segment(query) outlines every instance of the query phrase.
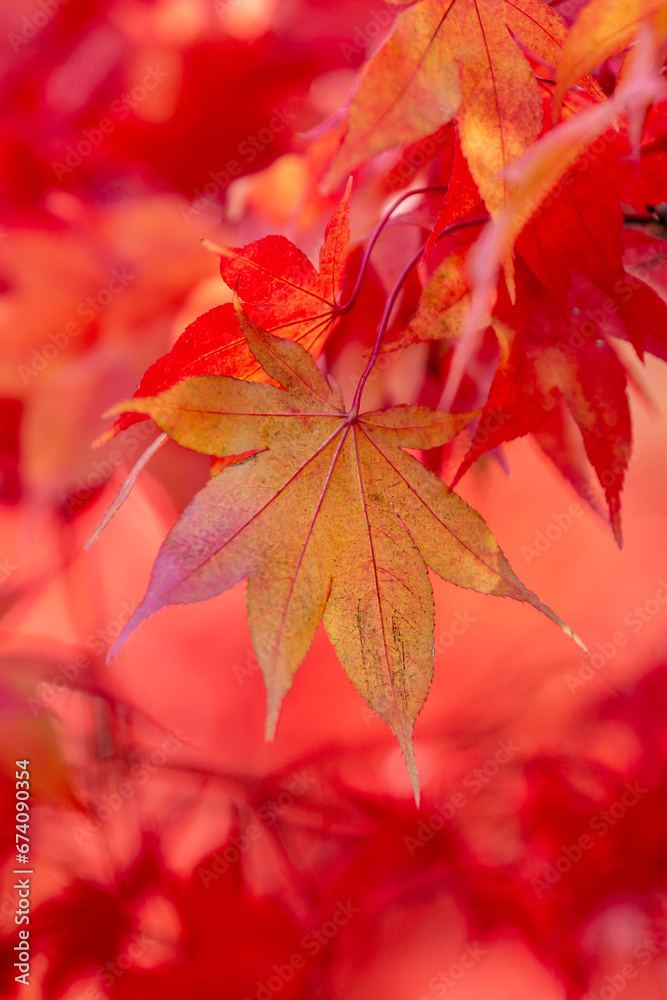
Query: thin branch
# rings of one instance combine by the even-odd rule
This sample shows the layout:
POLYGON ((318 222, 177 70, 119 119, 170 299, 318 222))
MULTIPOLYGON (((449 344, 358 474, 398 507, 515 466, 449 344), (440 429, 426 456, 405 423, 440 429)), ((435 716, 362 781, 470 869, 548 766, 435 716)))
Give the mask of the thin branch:
MULTIPOLYGON (((421 259, 428 241, 426 241, 406 266, 396 283, 387 301, 373 348, 366 366, 360 378, 355 394, 349 416, 352 420, 358 415, 361 396, 366 382, 379 354, 383 338, 386 332, 393 308, 404 284, 411 270, 421 259)), ((489 216, 485 215, 457 222, 446 228, 438 237, 436 242, 458 230, 483 224, 489 221, 489 216)))
POLYGON ((367 245, 353 290, 347 302, 334 308, 334 316, 344 315, 352 309, 359 295, 367 269, 371 253, 381 233, 392 215, 399 206, 410 197, 426 193, 448 190, 446 185, 434 185, 406 192, 399 198, 380 221, 367 245))

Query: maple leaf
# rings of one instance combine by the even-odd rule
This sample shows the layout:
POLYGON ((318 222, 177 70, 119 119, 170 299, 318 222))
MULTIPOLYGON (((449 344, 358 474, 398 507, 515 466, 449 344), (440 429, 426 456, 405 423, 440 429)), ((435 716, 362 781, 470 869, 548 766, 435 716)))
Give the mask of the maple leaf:
POLYGON ((469 214, 481 204, 481 197, 478 189, 471 175, 469 165, 462 152, 460 140, 454 127, 452 137, 453 154, 450 173, 443 206, 439 213, 426 245, 424 257, 427 256, 443 232, 457 220, 469 214))
POLYGON ((466 267, 470 246, 465 245, 460 248, 452 251, 439 266, 424 286, 417 311, 406 328, 389 343, 388 347, 404 347, 419 341, 444 338, 451 339, 461 336, 470 302, 470 285, 466 267))
MULTIPOLYGON (((587 455, 605 491, 614 536, 621 547, 620 495, 631 450, 631 421, 626 391, 626 373, 615 352, 603 336, 586 336, 569 325, 548 293, 530 274, 525 265, 518 262, 517 277, 521 278, 521 301, 517 298, 517 309, 499 310, 506 324, 511 324, 517 332, 513 334, 509 326, 496 319, 494 324, 501 348, 501 357, 477 431, 454 480, 454 484, 483 452, 529 432, 541 432, 560 402, 564 400, 581 433, 587 455)), ((573 484, 578 488, 582 484, 572 475, 573 484)))
MULTIPOLYGON (((456 350, 451 357, 444 388, 441 392, 439 405, 445 408, 444 397, 452 383, 455 387, 446 403, 451 403, 460 388, 464 372, 476 382, 479 390, 484 393, 490 383, 495 365, 495 357, 492 353, 481 363, 479 352, 473 349, 481 346, 482 338, 478 337, 479 344, 469 343, 470 352, 463 356, 461 339, 469 322, 471 298, 468 265, 471 249, 470 243, 452 251, 429 278, 423 289, 418 309, 406 328, 388 341, 386 347, 390 350, 406 347, 421 341, 446 339, 456 342, 456 350), (453 368, 458 364, 458 374, 453 368)), ((476 326, 476 333, 486 325, 493 325, 493 316, 487 315, 476 326)))
MULTIPOLYGON (((329 172, 332 179, 344 177, 361 161, 384 150, 423 138, 456 116, 462 149, 478 188, 492 214, 506 204, 509 192, 502 171, 510 162, 526 152, 541 132, 543 117, 539 88, 530 65, 512 37, 511 32, 550 66, 558 64, 567 32, 561 16, 541 0, 422 0, 398 15, 392 34, 365 67, 347 113, 347 134, 329 172)), ((590 80, 584 84, 600 100, 602 91, 590 80)))
MULTIPOLYGON (((265 328, 300 343, 315 356, 320 353, 337 319, 337 297, 341 288, 349 255, 349 206, 352 182, 350 178, 340 202, 327 225, 320 253, 318 270, 303 252, 283 235, 269 235, 242 248, 230 248, 207 243, 208 247, 219 254, 221 275, 226 284, 238 294, 248 315, 265 328)), ((228 375, 239 378, 263 381, 266 376, 249 349, 231 302, 207 311, 188 326, 169 352, 147 369, 136 392, 137 396, 153 395, 166 389, 184 377, 199 375, 228 375)), ((115 422, 98 440, 99 445, 141 417, 127 414, 115 422)))
POLYGON ((651 20, 653 16, 665 11, 665 0, 591 0, 580 11, 567 37, 557 68, 557 80, 554 101, 554 114, 556 114, 564 94, 591 70, 616 53, 622 51, 634 41, 643 22, 651 20))
POLYGON ((187 378, 157 396, 122 402, 111 411, 149 414, 168 435, 185 447, 222 457, 255 449, 261 452, 213 477, 186 510, 160 549, 146 595, 121 634, 112 655, 141 621, 168 604, 196 602, 217 595, 247 578, 250 631, 268 689, 267 735, 273 736, 281 702, 321 620, 349 677, 370 706, 393 728, 404 755, 417 797, 418 787, 412 740, 415 722, 429 690, 433 667, 434 606, 427 565, 449 582, 489 594, 511 597, 535 606, 574 637, 572 631, 517 579, 483 519, 404 449, 432 447, 448 440, 470 420, 470 414, 446 414, 415 405, 365 413, 345 412, 340 387, 319 372, 312 357, 298 344, 265 332, 239 312, 242 328, 255 359, 278 386, 244 382, 228 377, 187 378))
POLYGON ((642 357, 646 332, 653 327, 653 318, 662 314, 662 323, 667 319, 667 310, 657 295, 643 283, 629 281, 623 266, 623 213, 619 200, 622 189, 617 176, 618 159, 625 147, 608 136, 602 136, 599 143, 605 142, 605 149, 599 156, 600 164, 609 180, 609 186, 600 187, 599 177, 585 157, 565 176, 561 193, 542 208, 531 220, 517 239, 516 249, 560 306, 565 317, 569 312, 569 295, 574 273, 582 275, 603 293, 611 311, 619 316, 638 355, 642 357))
MULTIPOLYGON (((501 289, 493 316, 489 317, 502 350, 478 428, 454 479, 453 486, 481 455, 503 443, 531 432, 538 436, 558 426, 557 411, 563 399, 581 432, 587 456, 605 490, 614 536, 621 545, 620 495, 631 450, 631 425, 624 369, 611 345, 586 315, 577 327, 544 285, 537 281, 524 259, 517 257, 517 302, 512 306, 505 289, 501 289)), ((466 258, 469 248, 460 248, 446 258, 425 286, 417 315, 390 347, 403 347, 422 340, 455 340, 461 336, 470 306, 470 292, 466 274, 466 258)), ((564 440, 560 448, 548 447, 548 453, 562 472, 596 509, 593 496, 578 467, 573 465, 564 440)), ((637 279, 634 293, 643 301, 657 295, 637 279)))
MULTIPOLYGON (((608 307, 619 316, 638 355, 642 359, 647 331, 650 335, 656 317, 665 312, 665 303, 645 284, 628 281, 623 266, 623 212, 619 202, 632 200, 631 191, 637 192, 639 176, 630 184, 621 163, 628 150, 627 137, 610 126, 622 110, 644 110, 662 88, 655 66, 643 66, 644 55, 631 62, 631 70, 606 104, 586 108, 546 133, 527 153, 507 168, 506 175, 512 186, 512 197, 506 208, 485 228, 467 260, 472 286, 470 307, 452 370, 458 378, 495 301, 499 267, 509 259, 515 245, 567 316, 569 291, 574 271, 588 277, 608 298, 608 307), (599 160, 604 163, 610 183, 601 188, 596 171, 589 168, 599 160), (596 138, 602 149, 591 146, 596 138)), ((649 62, 657 53, 650 37, 640 47, 649 62)), ((645 192, 659 177, 644 174, 641 185, 645 192)), ((458 383, 450 378, 443 399, 450 399, 458 383)))
POLYGON ((561 394, 557 399, 552 409, 544 413, 544 421, 532 431, 534 441, 545 455, 556 467, 563 477, 569 481, 583 502, 599 517, 607 524, 611 523, 609 515, 599 494, 599 490, 594 484, 591 474, 591 468, 582 436, 582 432, 573 418, 565 396, 561 394))

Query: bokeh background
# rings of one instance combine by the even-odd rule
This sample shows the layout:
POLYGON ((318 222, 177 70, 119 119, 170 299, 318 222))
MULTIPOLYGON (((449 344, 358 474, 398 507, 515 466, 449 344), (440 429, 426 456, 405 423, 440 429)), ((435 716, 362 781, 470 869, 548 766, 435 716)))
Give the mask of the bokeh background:
MULTIPOLYGON (((265 692, 247 631, 242 587, 205 604, 166 610, 143 626, 109 666, 107 651, 144 590, 159 542, 209 474, 208 461, 169 442, 155 454, 123 508, 91 549, 82 548, 129 470, 157 434, 151 423, 140 423, 93 451, 107 406, 133 392, 145 368, 168 350, 190 320, 230 296, 202 239, 239 246, 271 232, 284 233, 316 260, 324 228, 341 192, 321 190, 320 177, 337 141, 336 118, 360 66, 390 25, 396 9, 375 0, 13 0, 0 6, 0 792, 3 807, 0 971, 2 995, 69 1000, 334 998, 548 1000, 576 997, 661 999, 667 990, 667 572, 665 364, 633 368, 634 455, 625 491, 623 552, 529 440, 508 445, 503 464, 487 459, 465 476, 459 490, 487 519, 517 573, 586 640, 591 660, 532 609, 460 590, 436 579, 436 674, 415 738, 424 795, 418 812, 399 752, 387 728, 361 703, 320 630, 286 700, 275 743, 263 742, 265 692), (31 760, 31 985, 16 984, 14 761, 31 760)), ((326 362, 347 391, 354 382, 392 275, 401 268, 410 236, 388 229, 360 305, 339 330, 326 362)), ((404 398, 423 375, 424 354, 388 359, 368 387, 369 406, 404 398)), ((351 212, 352 238, 363 241, 393 192, 369 170, 351 212)))

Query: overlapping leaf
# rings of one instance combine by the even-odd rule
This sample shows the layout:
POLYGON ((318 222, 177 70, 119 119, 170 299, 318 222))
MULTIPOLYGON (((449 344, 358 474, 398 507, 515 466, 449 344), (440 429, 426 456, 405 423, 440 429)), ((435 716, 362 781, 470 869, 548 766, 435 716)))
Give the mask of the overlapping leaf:
MULTIPOLYGON (((458 472, 455 483, 482 453, 530 432, 547 441, 556 429, 565 436, 565 429, 557 411, 562 403, 567 407, 581 433, 587 456, 605 491, 614 535, 621 544, 620 494, 631 451, 631 425, 624 368, 605 337, 605 321, 619 311, 613 300, 605 300, 584 314, 578 309, 564 308, 534 276, 524 260, 517 258, 517 301, 513 306, 503 289, 490 320, 501 346, 501 355, 476 435, 458 472)), ((471 302, 466 274, 466 247, 449 254, 426 285, 417 315, 392 346, 402 347, 421 340, 456 340, 461 334, 471 302)), ((558 445, 552 441, 546 450, 561 471, 593 506, 591 490, 564 436, 558 445)), ((667 307, 646 284, 627 275, 627 283, 620 286, 631 293, 630 307, 638 301, 646 302, 649 313, 642 322, 654 322, 658 312, 667 318, 667 307)))
POLYGON ((449 178, 443 207, 439 213, 427 243, 425 254, 428 254, 446 228, 451 225, 458 219, 464 218, 481 204, 481 196, 470 171, 470 167, 462 152, 460 140, 454 131, 453 142, 454 148, 452 162, 451 174, 449 178))
MULTIPOLYGON (((592 282, 609 297, 614 309, 618 312, 640 357, 644 347, 644 327, 650 326, 646 310, 655 315, 661 304, 654 295, 641 291, 632 306, 621 260, 623 215, 619 203, 633 201, 633 195, 659 180, 660 161, 657 173, 636 171, 632 183, 627 175, 628 136, 616 128, 618 116, 628 112, 633 132, 652 101, 663 99, 666 89, 661 74, 659 51, 651 32, 642 34, 628 72, 613 97, 605 105, 585 107, 547 133, 525 154, 507 168, 506 177, 513 190, 506 208, 486 227, 468 261, 473 288, 470 311, 460 340, 467 351, 479 327, 483 325, 494 300, 499 267, 510 258, 515 242, 521 236, 525 258, 566 312, 567 296, 572 271, 590 275, 592 282), (599 171, 604 167, 606 185, 599 184, 599 171), (550 247, 555 251, 553 262, 550 257, 550 247)), ((662 200, 664 188, 658 183, 657 200, 662 200)))
POLYGON ((566 91, 602 62, 612 55, 623 50, 635 40, 643 22, 661 13, 664 19, 665 0, 590 0, 581 10, 567 37, 558 67, 555 107, 556 112, 566 91))
MULTIPOLYGON (((332 178, 343 177, 360 162, 376 153, 427 136, 453 117, 457 118, 462 148, 475 181, 489 209, 494 213, 506 204, 509 192, 502 172, 509 163, 524 153, 540 134, 543 118, 538 86, 530 66, 511 33, 548 64, 557 65, 567 33, 560 15, 541 0, 422 0, 398 15, 392 34, 366 66, 347 112, 347 134, 332 167, 332 178)), ((599 88, 588 80, 587 87, 599 97, 599 88)))
MULTIPOLYGON (((517 303, 513 307, 506 294, 501 296, 491 320, 499 340, 501 355, 477 432, 456 477, 456 482, 482 453, 529 432, 542 435, 549 421, 551 430, 562 421, 552 422, 561 401, 566 404, 581 432, 588 457, 605 491, 614 533, 620 545, 620 493, 631 450, 631 424, 627 399, 625 371, 601 329, 587 316, 580 315, 571 322, 548 291, 533 276, 524 261, 517 259, 517 303)), ((465 250, 449 255, 426 286, 420 310, 404 334, 403 345, 419 339, 454 339, 461 334, 470 300, 465 277, 465 250)), ((569 458, 557 460, 565 445, 564 440, 559 448, 549 447, 549 454, 580 492, 587 484, 569 458)), ((640 282, 636 282, 639 293, 654 294, 640 282)))
POLYGON ((247 578, 250 631, 268 688, 267 733, 273 734, 281 702, 322 618, 345 671, 367 702, 393 729, 404 753, 416 791, 417 781, 412 743, 414 724, 429 689, 433 666, 433 599, 426 566, 459 586, 528 602, 573 635, 565 624, 517 579, 481 517, 403 449, 428 448, 448 440, 464 426, 470 416, 439 413, 415 405, 361 414, 345 412, 339 388, 320 374, 312 358, 300 345, 263 331, 240 313, 243 329, 256 361, 279 386, 244 382, 228 377, 186 378, 157 396, 132 399, 112 411, 149 414, 163 430, 185 447, 220 456, 259 450, 257 454, 215 476, 197 496, 167 538, 157 558, 147 594, 119 639, 120 645, 142 620, 166 605, 207 600, 247 578))
POLYGON ((521 302, 511 315, 517 334, 497 322, 496 327, 501 345, 501 359, 480 422, 479 429, 456 476, 456 482, 483 451, 530 432, 540 432, 555 409, 564 401, 580 430, 587 455, 604 489, 615 539, 621 545, 620 495, 631 451, 631 421, 626 391, 625 371, 614 350, 595 327, 574 327, 565 322, 556 304, 549 295, 525 270, 525 265, 516 273, 521 275, 521 302))
POLYGON ((436 270, 424 287, 418 309, 407 328, 388 346, 400 348, 422 340, 455 339, 461 335, 469 307, 470 297, 470 284, 466 266, 470 247, 466 245, 449 254, 436 270))
POLYGON ((619 201, 625 192, 619 163, 628 147, 613 134, 607 133, 598 140, 600 149, 580 159, 565 177, 556 194, 536 214, 520 235, 516 248, 567 316, 569 293, 574 273, 584 276, 606 297, 608 311, 620 318, 638 354, 643 352, 646 332, 667 322, 667 308, 655 293, 641 282, 629 280, 623 268, 623 213, 619 201), (600 185, 600 169, 608 180, 605 185, 600 185))
MULTIPOLYGON (((226 284, 238 294, 248 315, 265 328, 297 342, 316 355, 321 351, 336 321, 336 300, 341 288, 349 254, 349 225, 348 220, 351 180, 326 229, 317 270, 300 249, 284 236, 271 235, 240 249, 210 245, 220 256, 221 275, 226 284)), ((184 377, 199 375, 222 375, 262 381, 266 376, 248 348, 232 304, 228 303, 210 310, 188 326, 169 352, 153 364, 145 373, 137 390, 137 397, 160 393, 184 377)), ((114 423, 112 429, 100 441, 141 418, 127 414, 114 423)))

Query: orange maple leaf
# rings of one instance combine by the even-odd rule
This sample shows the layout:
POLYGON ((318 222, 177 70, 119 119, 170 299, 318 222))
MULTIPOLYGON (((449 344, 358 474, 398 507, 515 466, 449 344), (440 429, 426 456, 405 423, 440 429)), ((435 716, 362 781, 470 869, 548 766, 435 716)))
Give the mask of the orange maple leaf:
MULTIPOLYGON (((492 316, 487 317, 500 343, 500 357, 478 427, 454 480, 454 485, 482 453, 530 432, 539 435, 547 425, 558 426, 550 419, 563 401, 580 430, 587 456, 604 489, 615 539, 621 544, 620 495, 630 455, 632 435, 624 368, 602 330, 582 333, 543 284, 539 282, 521 257, 517 257, 517 300, 513 306, 502 288, 492 316)), ((417 315, 390 347, 403 347, 422 340, 458 340, 465 325, 471 301, 466 272, 467 247, 450 253, 425 286, 417 315)), ((563 459, 562 448, 550 448, 549 455, 578 490, 583 490, 582 471, 563 459)), ((647 301, 655 293, 640 284, 637 289, 647 301)), ((595 506, 590 490, 585 498, 595 506)))
POLYGON ((239 311, 240 322, 255 359, 279 386, 244 382, 228 377, 188 378, 154 397, 134 399, 114 407, 113 412, 137 412, 151 416, 166 433, 183 446, 220 457, 255 450, 257 454, 222 471, 204 487, 169 534, 158 555, 147 594, 120 637, 114 651, 144 619, 166 605, 206 600, 248 578, 248 607, 251 635, 268 689, 267 735, 273 735, 282 701, 322 619, 342 665, 368 704, 389 724, 399 740, 417 796, 418 784, 413 747, 414 724, 429 690, 433 668, 434 605, 427 566, 453 584, 530 603, 575 637, 573 631, 518 580, 482 518, 404 449, 433 447, 450 439, 469 421, 471 414, 446 414, 415 405, 365 413, 345 412, 340 387, 320 373, 311 356, 299 345, 262 330, 239 311))
MULTIPOLYGON (((422 0, 398 15, 391 36, 365 67, 347 112, 347 134, 329 172, 332 179, 344 178, 359 162, 380 152, 428 135, 453 118, 457 119, 461 145, 473 177, 491 213, 497 212, 509 201, 507 182, 502 173, 506 166, 528 150, 541 133, 543 118, 541 95, 530 64, 514 40, 511 32, 550 66, 558 64, 567 33, 561 16, 541 0, 422 0)), ((603 96, 598 86, 588 79, 584 84, 599 100, 603 96)))
MULTIPOLYGON (((587 455, 605 492, 613 533, 620 548, 622 543, 621 520, 621 491, 631 452, 632 432, 625 371, 613 348, 604 336, 586 337, 569 324, 546 289, 537 282, 521 261, 516 274, 520 281, 517 309, 505 310, 506 325, 495 318, 494 325, 501 349, 501 357, 477 431, 455 478, 454 484, 483 452, 530 432, 539 433, 547 425, 554 410, 564 401, 580 432, 587 455)), ((582 485, 573 478, 575 489, 582 485)))
MULTIPOLYGON (((317 357, 337 321, 337 297, 341 288, 349 255, 349 206, 352 182, 350 178, 340 202, 327 225, 321 250, 318 270, 303 252, 284 236, 270 235, 242 248, 233 248, 207 244, 209 248, 220 255, 221 275, 226 284, 238 294, 248 315, 265 328, 300 343, 317 357)), ((169 352, 147 369, 136 392, 137 396, 151 395, 163 391, 184 377, 199 375, 226 375, 238 378, 262 381, 267 377, 249 349, 232 304, 227 303, 208 311, 188 326, 169 352)), ((97 440, 98 445, 141 418, 127 413, 97 440)))
POLYGON ((590 0, 580 11, 568 34, 557 68, 557 83, 555 92, 553 114, 557 115, 564 93, 581 80, 584 76, 611 56, 623 50, 633 42, 639 33, 642 23, 647 22, 664 31, 665 21, 665 0, 590 0))

